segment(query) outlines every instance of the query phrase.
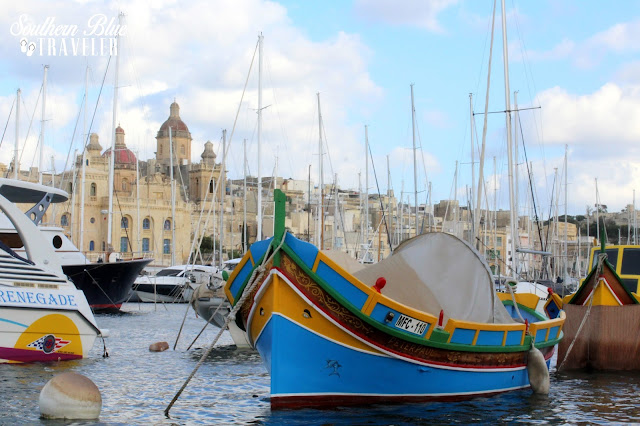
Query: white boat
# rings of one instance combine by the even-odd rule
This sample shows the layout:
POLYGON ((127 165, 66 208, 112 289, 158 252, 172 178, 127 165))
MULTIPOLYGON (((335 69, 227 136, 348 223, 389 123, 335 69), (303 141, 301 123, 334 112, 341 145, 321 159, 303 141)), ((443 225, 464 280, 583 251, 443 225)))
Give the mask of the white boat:
POLYGON ((66 360, 83 358, 92 347, 97 336, 100 332, 84 294, 64 274, 59 260, 53 248, 45 239, 36 225, 51 202, 65 202, 68 198, 67 193, 58 189, 28 182, 0 178, 0 208, 13 225, 25 250, 26 258, 19 256, 10 247, 12 241, 0 239, 0 362, 7 363, 66 360), (34 206, 25 214, 13 203, 28 203, 34 206))
POLYGON ((213 266, 199 265, 176 265, 161 269, 154 275, 144 275, 137 278, 134 283, 133 288, 133 294, 130 301, 151 302, 180 303, 185 303, 191 300, 196 289, 202 285, 206 285, 213 280, 221 280, 220 272, 218 268, 213 266))
MULTIPOLYGON (((195 312, 204 320, 221 328, 224 324, 228 315, 231 310, 231 306, 224 293, 222 273, 220 273, 206 285, 202 285, 195 291, 191 300, 191 304, 195 312)), ((251 348, 246 333, 237 323, 233 321, 229 323, 228 328, 235 345, 239 348, 251 348)), ((230 275, 242 258, 236 258, 224 262, 222 272, 226 271, 230 275)))

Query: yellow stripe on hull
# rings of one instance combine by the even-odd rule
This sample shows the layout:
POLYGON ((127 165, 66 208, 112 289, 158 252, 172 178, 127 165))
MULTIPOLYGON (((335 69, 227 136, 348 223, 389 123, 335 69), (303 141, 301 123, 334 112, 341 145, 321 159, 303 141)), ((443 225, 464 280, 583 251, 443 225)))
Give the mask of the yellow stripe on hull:
POLYGON ((251 342, 255 345, 255 341, 263 329, 273 313, 279 314, 323 337, 354 349, 375 354, 383 353, 367 345, 338 327, 310 304, 306 302, 300 294, 282 277, 273 271, 257 294, 249 329, 251 342))

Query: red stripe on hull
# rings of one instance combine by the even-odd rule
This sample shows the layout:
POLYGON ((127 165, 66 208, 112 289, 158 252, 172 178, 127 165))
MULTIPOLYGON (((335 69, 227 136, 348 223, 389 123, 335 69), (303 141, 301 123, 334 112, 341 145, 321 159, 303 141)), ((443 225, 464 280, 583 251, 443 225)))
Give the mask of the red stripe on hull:
POLYGON ((429 402, 450 402, 463 401, 480 397, 487 397, 510 391, 509 389, 504 391, 476 394, 437 396, 422 395, 418 396, 402 395, 394 396, 386 395, 382 396, 360 395, 317 395, 295 396, 271 396, 270 401, 272 409, 291 409, 314 408, 321 408, 332 409, 338 406, 365 406, 373 404, 395 404, 429 402))
POLYGON ((47 362, 72 360, 83 358, 82 355, 61 353, 54 352, 49 354, 36 350, 9 348, 0 348, 0 359, 5 359, 10 361, 26 363, 35 362, 47 362))

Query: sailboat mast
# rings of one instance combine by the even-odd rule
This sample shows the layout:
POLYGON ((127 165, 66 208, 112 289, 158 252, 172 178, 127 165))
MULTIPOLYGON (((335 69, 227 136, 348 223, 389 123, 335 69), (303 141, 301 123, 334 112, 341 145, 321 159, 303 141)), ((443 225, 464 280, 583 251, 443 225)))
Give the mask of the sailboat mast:
POLYGON ((82 163, 81 182, 80 213, 79 246, 80 251, 84 252, 84 218, 85 196, 86 170, 86 146, 89 138, 87 134, 86 126, 88 91, 88 73, 89 69, 87 65, 85 72, 85 82, 83 122, 83 140, 82 163))
POLYGON ((19 117, 21 97, 21 90, 17 89, 16 114, 15 137, 14 162, 14 179, 18 180, 19 176, 19 159, 18 161, 19 153, 19 117))
POLYGON ((364 202, 365 216, 364 220, 365 236, 365 243, 367 247, 367 251, 368 253, 369 241, 369 221, 368 184, 368 168, 369 156, 368 133, 368 125, 365 125, 365 183, 364 187, 365 195, 363 202, 364 202))
POLYGON ((600 244, 599 225, 599 212, 600 208, 599 201, 597 181, 597 178, 595 178, 596 201, 595 205, 596 209, 596 245, 600 244))
POLYGON ((414 183, 414 213, 415 235, 418 236, 418 220, 417 216, 418 212, 417 187, 417 155, 416 148, 415 125, 415 112, 414 99, 413 84, 410 85, 411 91, 411 99, 412 121, 412 133, 413 149, 414 183))
POLYGON ((512 143, 510 94, 509 79, 508 54, 506 19, 505 0, 502 0, 502 19, 503 41, 504 71, 505 88, 506 122, 507 142, 509 177, 510 218, 511 237, 511 266, 514 273, 518 274, 517 255, 516 251, 517 245, 516 241, 518 237, 516 228, 515 209, 514 183, 513 181, 514 175, 513 171, 514 167, 512 143))
POLYGON ((323 246, 323 242, 324 238, 323 234, 324 222, 323 203, 324 199, 323 186, 323 154, 322 131, 322 123, 320 103, 320 95, 318 91, 317 95, 318 111, 319 135, 318 151, 319 153, 319 173, 318 178, 319 184, 318 215, 317 225, 318 229, 317 232, 318 238, 317 247, 322 250, 323 246))
POLYGON ((169 143, 170 165, 170 173, 171 195, 171 229, 172 233, 171 250, 171 264, 172 266, 176 264, 175 259, 175 223, 176 219, 175 210, 175 200, 176 202, 175 186, 173 168, 173 154, 172 133, 172 129, 173 128, 169 127, 169 143))
MULTIPOLYGON (((139 159, 139 150, 136 154, 136 214, 137 218, 136 223, 136 231, 137 229, 136 235, 137 249, 141 252, 141 235, 142 221, 140 213, 140 197, 139 186, 140 180, 139 165, 138 157, 139 159)), ((133 253, 133 246, 132 251, 133 253)))
POLYGON ((564 216, 565 214, 564 223, 564 276, 563 274, 565 285, 567 284, 568 274, 567 270, 568 252, 567 242, 568 236, 568 222, 567 215, 568 193, 568 176, 567 165, 568 145, 565 145, 564 171, 565 173, 565 201, 564 216))
POLYGON ((471 172, 472 176, 471 181, 471 190, 469 203, 471 208, 475 208, 473 215, 472 222, 471 220, 472 226, 471 233, 469 241, 472 246, 477 247, 475 240, 478 234, 478 223, 479 225, 478 217, 480 209, 475 207, 474 199, 475 191, 475 149, 474 142, 473 97, 472 93, 469 93, 470 128, 470 138, 471 172))
POLYGON ((259 36, 259 58, 258 93, 258 115, 257 158, 258 187, 257 190, 257 230, 256 241, 262 241, 262 186, 261 163, 261 144, 262 122, 262 70, 263 48, 263 37, 261 33, 259 36))
POLYGON ((520 229, 519 224, 519 177, 518 168, 519 154, 518 139, 520 120, 519 121, 518 98, 518 91, 514 91, 514 116, 515 120, 514 131, 514 192, 515 196, 514 201, 515 217, 516 223, 515 227, 518 231, 520 229))
POLYGON ((41 119, 41 131, 39 153, 39 183, 42 184, 43 182, 44 152, 45 128, 45 121, 46 97, 47 75, 49 66, 44 64, 43 90, 43 97, 41 119))
POLYGON ((247 169, 246 142, 246 138, 243 141, 243 172, 244 176, 243 181, 243 256, 246 252, 247 246, 247 183, 247 169))
POLYGON ((219 262, 219 266, 222 267, 223 263, 224 230, 224 202, 226 190, 225 191, 226 183, 225 169, 226 167, 226 155, 227 151, 226 146, 226 129, 224 129, 222 133, 222 137, 223 155, 222 161, 221 172, 219 180, 220 192, 220 229, 219 233, 220 237, 220 247, 219 262))
MULTIPOLYGON (((110 158, 108 183, 109 187, 108 210, 107 249, 111 251, 112 235, 113 204, 114 182, 114 175, 115 157, 116 153, 115 149, 116 141, 116 130, 117 110, 118 88, 119 67, 120 59, 120 55, 116 55, 116 62, 114 88, 113 110, 112 131, 112 141, 110 158)), ((122 49, 120 35, 118 34, 116 41, 121 53, 122 49)), ((119 13, 119 25, 121 28, 123 14, 119 13)))

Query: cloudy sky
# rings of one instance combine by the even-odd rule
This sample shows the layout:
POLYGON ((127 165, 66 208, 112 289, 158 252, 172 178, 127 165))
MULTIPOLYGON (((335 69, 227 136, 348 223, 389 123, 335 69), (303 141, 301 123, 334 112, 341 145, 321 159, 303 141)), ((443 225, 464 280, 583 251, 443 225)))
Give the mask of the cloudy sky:
MULTIPOLYGON (((243 142, 246 138, 250 174, 257 175, 258 34, 264 34, 262 85, 263 89, 262 175, 272 175, 276 166, 281 177, 307 180, 310 167, 313 183, 318 183, 318 92, 320 96, 324 141, 324 182, 333 181, 335 174, 341 187, 357 189, 365 180, 365 124, 373 157, 369 164, 369 192, 387 191, 387 163, 391 171, 390 185, 397 195, 414 202, 413 147, 410 84, 414 84, 419 202, 425 203, 427 182, 431 182, 433 202, 454 197, 454 172, 458 161, 457 198, 466 204, 471 180, 471 129, 469 93, 473 100, 476 164, 483 131, 493 0, 332 0, 314 1, 208 0, 110 1, 3 1, 0 22, 0 125, 4 132, 0 152, 0 162, 10 163, 15 145, 15 90, 22 89, 19 127, 22 168, 39 165, 36 150, 41 126, 43 65, 49 65, 45 117, 45 170, 63 170, 69 152, 81 150, 84 119, 82 103, 87 65, 90 74, 86 127, 99 134, 103 149, 111 144, 116 57, 109 57, 108 48, 119 11, 125 14, 119 48, 119 91, 116 121, 125 129, 127 146, 145 160, 155 155, 155 136, 175 98, 193 137, 192 161, 199 161, 206 140, 213 142, 220 162, 222 129, 231 139, 228 166, 232 177, 242 176, 243 142), (27 53, 21 51, 21 39, 26 39, 27 53)), ((581 214, 596 202, 596 178, 602 203, 617 211, 633 202, 633 189, 640 189, 640 44, 640 2, 619 0, 613 8, 596 1, 506 1, 511 103, 517 90, 521 127, 518 131, 519 194, 522 215, 531 203, 528 187, 533 187, 539 215, 548 217, 552 200, 555 170, 564 176, 563 155, 568 145, 568 213, 581 214), (529 184, 527 163, 533 180, 529 184)), ((498 1, 489 98, 484 177, 491 207, 496 193, 498 208, 508 209, 504 74, 500 6, 498 1)), ((564 213, 564 178, 558 210, 564 213)))

